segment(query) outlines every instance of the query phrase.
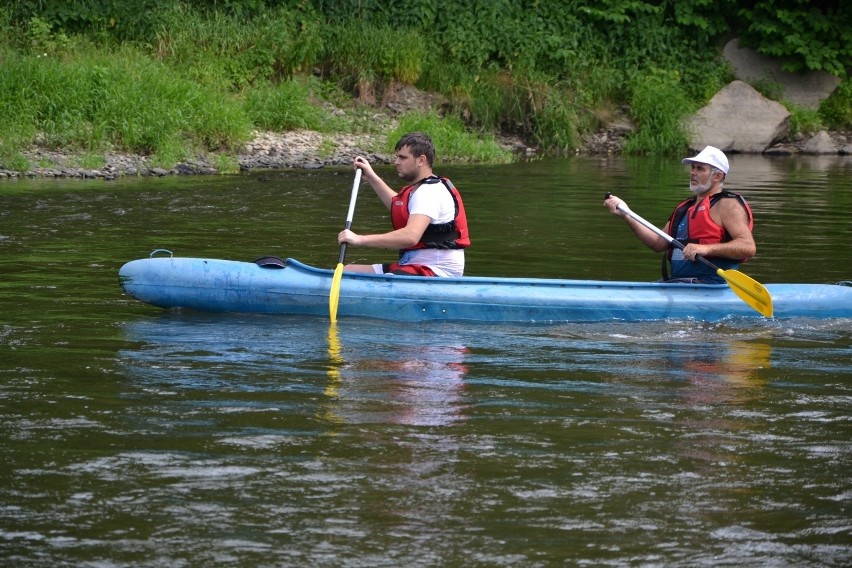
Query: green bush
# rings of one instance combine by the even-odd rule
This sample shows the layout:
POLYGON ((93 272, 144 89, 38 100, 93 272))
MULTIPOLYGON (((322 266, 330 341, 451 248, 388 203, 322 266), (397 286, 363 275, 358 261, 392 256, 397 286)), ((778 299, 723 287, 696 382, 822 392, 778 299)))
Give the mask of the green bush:
POLYGON ((81 34, 92 37, 97 36, 103 40, 114 44, 124 41, 150 42, 160 23, 160 16, 175 4, 175 0, 136 0, 130 1, 106 0, 6 0, 5 4, 12 20, 16 22, 24 22, 35 16, 56 32, 71 36, 81 34))
POLYGON ((762 0, 748 3, 736 11, 742 30, 742 45, 755 48, 762 54, 782 58, 786 70, 793 72, 812 70, 823 70, 840 77, 846 77, 852 65, 852 5, 848 1, 828 2, 809 2, 805 0, 762 0))
POLYGON ((835 90, 832 95, 822 102, 819 111, 819 115, 828 127, 842 129, 852 129, 852 77, 847 77, 835 90))

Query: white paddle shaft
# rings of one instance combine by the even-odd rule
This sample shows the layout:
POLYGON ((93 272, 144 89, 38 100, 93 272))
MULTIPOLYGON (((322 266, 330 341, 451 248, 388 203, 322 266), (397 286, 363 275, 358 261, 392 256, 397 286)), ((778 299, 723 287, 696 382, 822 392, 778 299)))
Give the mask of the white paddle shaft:
POLYGON ((348 211, 344 228, 349 229, 351 226, 354 215, 355 206, 357 201, 358 189, 360 184, 362 173, 362 171, 359 167, 356 172, 350 199, 348 211))

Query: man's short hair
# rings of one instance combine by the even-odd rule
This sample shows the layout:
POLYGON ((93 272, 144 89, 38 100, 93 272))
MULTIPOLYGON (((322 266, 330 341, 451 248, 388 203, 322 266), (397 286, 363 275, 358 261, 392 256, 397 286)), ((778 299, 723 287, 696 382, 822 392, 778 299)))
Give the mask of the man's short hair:
POLYGON ((408 146, 414 157, 418 157, 422 155, 426 156, 429 166, 432 168, 435 156, 435 150, 434 145, 431 139, 427 134, 420 132, 411 132, 403 136, 397 143, 395 147, 395 151, 400 151, 404 146, 408 146))

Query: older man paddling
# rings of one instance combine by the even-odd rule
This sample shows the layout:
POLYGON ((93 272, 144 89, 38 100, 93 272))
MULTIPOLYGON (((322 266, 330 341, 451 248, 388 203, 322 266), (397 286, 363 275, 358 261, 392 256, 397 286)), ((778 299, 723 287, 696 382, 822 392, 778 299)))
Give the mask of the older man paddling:
POLYGON ((686 246, 682 249, 670 247, 669 242, 617 208, 623 201, 613 194, 603 202, 612 214, 623 217, 640 240, 656 252, 666 252, 671 265, 671 276, 664 261, 663 280, 670 281, 722 284, 726 282, 715 270, 702 263, 696 262, 696 255, 703 256, 722 269, 737 269, 740 263, 753 257, 756 252, 756 245, 752 236, 753 218, 749 205, 741 195, 723 189, 723 183, 729 171, 729 161, 722 151, 712 146, 707 146, 698 155, 681 160, 685 164, 690 164, 690 190, 694 195, 677 206, 663 230, 686 246))

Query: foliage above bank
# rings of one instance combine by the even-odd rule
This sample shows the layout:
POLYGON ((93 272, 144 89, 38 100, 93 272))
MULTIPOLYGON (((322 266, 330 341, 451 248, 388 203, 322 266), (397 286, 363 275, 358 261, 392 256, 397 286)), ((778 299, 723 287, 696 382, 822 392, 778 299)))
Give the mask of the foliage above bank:
MULTIPOLYGON (((360 23, 406 30, 420 30, 431 37, 430 43, 454 60, 488 66, 508 67, 525 60, 552 72, 571 60, 571 52, 583 52, 572 40, 609 36, 613 39, 630 39, 630 30, 636 30, 635 39, 657 32, 647 24, 664 23, 680 32, 676 34, 694 38, 697 47, 710 45, 728 34, 741 35, 743 45, 753 47, 763 54, 787 59, 790 71, 823 70, 844 77, 852 61, 852 6, 840 0, 754 0, 746 3, 738 0, 480 0, 186 0, 75 0, 7 0, 11 20, 21 25, 34 16, 67 33, 104 33, 122 41, 152 41, 163 27, 162 16, 182 6, 189 10, 220 14, 243 21, 265 15, 271 11, 284 10, 308 20, 356 26, 360 23)), ((637 51, 638 44, 625 45, 624 52, 637 51)), ((696 59, 697 54, 683 53, 685 59, 696 59)))
POLYGON ((320 107, 343 104, 354 94, 365 104, 388 104, 402 84, 442 94, 446 101, 443 111, 476 132, 515 132, 548 151, 567 151, 578 144, 579 136, 594 130, 617 114, 626 113, 637 127, 626 148, 635 153, 681 152, 687 142, 684 119, 731 78, 719 55, 723 41, 737 33, 742 44, 785 60, 789 70, 825 70, 847 79, 818 119, 834 127, 852 125, 852 97, 847 76, 852 55, 852 9, 849 2, 694 0, 643 1, 637 0, 476 0, 135 0, 11 0, 0 11, 1 48, 0 95, 2 106, 0 152, 28 141, 51 145, 109 146, 171 158, 194 149, 225 150, 243 142, 253 128, 369 129, 365 121, 334 122, 320 107))

